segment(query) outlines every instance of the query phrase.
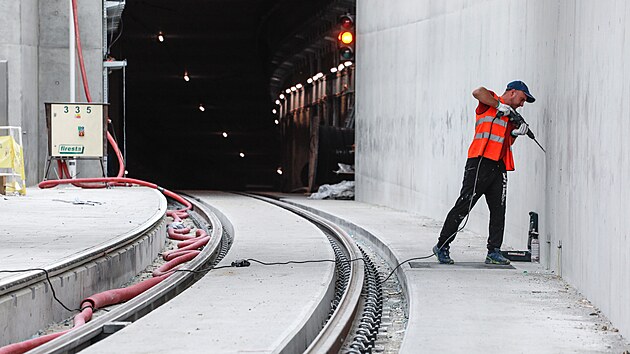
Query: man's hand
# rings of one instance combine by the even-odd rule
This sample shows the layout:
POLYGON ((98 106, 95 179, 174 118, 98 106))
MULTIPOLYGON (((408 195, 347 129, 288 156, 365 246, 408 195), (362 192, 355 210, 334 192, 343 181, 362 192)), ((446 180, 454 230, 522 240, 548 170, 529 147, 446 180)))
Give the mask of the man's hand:
POLYGON ((528 133, 529 129, 527 124, 523 123, 522 123, 519 128, 515 129, 512 130, 511 135, 515 137, 522 135, 526 135, 528 133))
POLYGON ((497 111, 502 113, 501 116, 508 116, 515 111, 509 106, 500 102, 499 101, 499 105, 496 107, 497 111))

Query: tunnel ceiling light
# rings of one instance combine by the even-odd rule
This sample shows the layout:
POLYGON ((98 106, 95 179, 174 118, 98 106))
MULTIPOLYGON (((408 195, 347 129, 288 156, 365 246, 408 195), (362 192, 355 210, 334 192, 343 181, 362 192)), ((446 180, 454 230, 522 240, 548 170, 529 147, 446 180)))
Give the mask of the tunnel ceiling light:
POLYGON ((302 84, 298 83, 297 85, 296 83, 296 88, 299 89, 300 89, 304 86, 302 84))
POLYGON ((283 171, 281 167, 278 167, 276 171, 278 173, 276 174, 282 175, 283 173, 283 171))
POLYGON ((224 138, 227 138, 228 136, 227 132, 223 132, 222 135, 224 138))
POLYGON ((285 95, 281 93, 279 96, 279 98, 282 99, 280 100, 285 99, 285 95))
POLYGON ((348 67, 354 64, 353 63, 352 61, 347 61, 343 64, 347 67, 348 67))
POLYGON ((346 67, 342 64, 341 63, 338 67, 339 72, 340 71, 344 69, 346 67))
POLYGON ((307 81, 308 85, 309 84, 313 83, 313 78, 308 78, 307 81))
POLYGON ((275 103, 278 105, 280 105, 280 100, 276 100, 275 103))
POLYGON ((162 32, 160 31, 157 36, 158 41, 160 42, 164 42, 164 36, 162 32))
POLYGON ((240 152, 239 155, 242 159, 243 158, 245 157, 245 154, 242 152, 240 152))
POLYGON ((190 78, 187 71, 185 71, 184 74, 183 78, 186 82, 190 81, 190 78))
POLYGON ((277 126, 279 124, 279 120, 277 119, 275 119, 274 122, 277 126))
POLYGON ((323 77, 325 75, 321 72, 320 72, 314 76, 318 78, 318 79, 323 77))
POLYGON ((199 105, 198 109, 202 112, 206 111, 205 110, 205 108, 203 104, 199 104, 199 105))
POLYGON ((290 92, 291 94, 291 90, 289 88, 285 90, 285 93, 289 94, 290 92))
POLYGON ((297 88, 294 86, 293 86, 289 89, 293 92, 297 91, 297 88))
POLYGON ((336 73, 338 71, 337 67, 332 67, 330 70, 331 73, 336 73))
POLYGON ((275 114, 277 113, 277 110, 276 109, 272 109, 272 113, 275 114))

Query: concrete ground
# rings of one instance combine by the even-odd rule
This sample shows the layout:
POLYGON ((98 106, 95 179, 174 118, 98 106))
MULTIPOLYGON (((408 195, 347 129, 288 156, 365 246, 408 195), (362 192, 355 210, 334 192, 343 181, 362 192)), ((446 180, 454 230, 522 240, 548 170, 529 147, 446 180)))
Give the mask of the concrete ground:
MULTIPOLYGON (((409 321, 400 353, 479 353, 492 352, 529 353, 620 353, 630 349, 630 344, 594 306, 560 278, 544 270, 539 264, 512 261, 513 269, 497 267, 484 267, 486 237, 464 230, 451 245, 451 256, 457 262, 453 265, 439 265, 435 258, 416 261, 414 269, 407 264, 402 266, 409 291, 409 321)), ((356 235, 369 233, 377 237, 398 261, 430 254, 442 225, 440 221, 386 208, 352 201, 312 200, 301 197, 289 196, 288 200, 354 224, 346 228, 356 235)))
MULTIPOLYGON (((594 306, 561 279, 533 263, 513 263, 514 268, 481 267, 485 256, 485 237, 465 230, 458 235, 450 250, 456 265, 438 265, 434 258, 403 265, 403 279, 409 291, 409 318, 401 353, 477 353, 494 351, 516 353, 621 353, 630 349, 629 343, 594 306)), ((3 269, 42 266, 73 255, 116 235, 130 231, 158 213, 156 195, 142 188, 103 190, 82 190, 69 187, 46 190, 30 189, 25 197, 0 197, 0 235, 3 269), (99 229, 107 229, 107 234, 101 234, 99 229)), ((208 307, 208 318, 189 311, 186 303, 181 309, 176 301, 166 306, 175 315, 184 313, 190 316, 191 333, 205 328, 204 336, 218 341, 233 330, 228 323, 264 323, 261 319, 280 320, 260 311, 268 306, 267 299, 277 299, 276 288, 284 289, 290 299, 296 291, 303 294, 318 288, 330 278, 330 264, 293 266, 289 271, 282 268, 252 266, 245 273, 228 269, 217 271, 188 291, 208 307), (306 276, 315 277, 309 282, 300 281, 292 284, 313 285, 311 290, 288 287, 286 280, 299 269, 306 276), (224 307, 206 297, 210 294, 228 299, 240 298, 251 306, 224 307), (234 287, 227 280, 242 280, 246 287, 234 287), (246 322, 241 320, 253 315, 262 317, 246 322), (323 273, 312 271, 320 266, 325 268, 323 273)), ((242 197, 208 195, 207 202, 221 208, 234 223, 238 240, 223 263, 239 258, 259 258, 270 261, 298 258, 297 249, 316 258, 331 257, 326 241, 301 222, 263 214, 264 210, 242 201, 242 197), (306 240, 317 243, 318 247, 307 246, 306 240), (295 239, 295 234, 307 239, 295 239)), ((382 207, 351 201, 311 200, 290 195, 289 200, 350 223, 347 228, 353 235, 368 234, 376 238, 389 259, 400 261, 430 254, 441 225, 440 221, 382 207)), ((302 321, 315 302, 306 305, 293 304, 284 307, 298 311, 294 318, 282 316, 287 322, 302 321)), ((112 352, 105 341, 93 351, 112 352)), ((141 325, 131 338, 150 329, 141 325)), ((268 337, 267 349, 280 343, 268 337)), ((255 337, 243 337, 235 341, 252 341, 255 337)), ((156 341, 167 333, 162 333, 151 339, 156 341)), ((261 348, 252 342, 249 348, 261 348)))
POLYGON ((40 271, 23 271, 28 269, 43 268, 54 272, 70 265, 83 264, 69 272, 53 276, 50 281, 59 300, 71 308, 77 308, 82 299, 95 293, 120 286, 151 263, 163 247, 166 236, 163 220, 167 205, 164 196, 156 190, 142 187, 102 189, 81 189, 70 186, 61 186, 49 189, 28 188, 25 196, 0 196, 0 295, 0 342, 0 346, 29 338, 49 324, 70 317, 72 313, 53 300, 48 283, 40 282, 29 284, 33 277, 42 275, 40 271), (111 246, 132 241, 124 250, 117 251, 111 246), (89 261, 100 257, 99 261, 89 261))
MULTIPOLYGON (((197 282, 164 305, 111 336, 86 349, 81 353, 110 353, 114 352, 135 353, 277 353, 283 347, 286 353, 300 353, 319 331, 329 312, 334 289, 335 265, 331 262, 266 266, 253 262, 250 267, 217 269, 206 274, 197 282)), ((251 258, 266 262, 283 262, 291 260, 318 259, 333 260, 334 256, 330 243, 317 227, 293 213, 252 198, 231 194, 195 191, 194 195, 218 210, 225 228, 233 231, 234 240, 228 253, 218 266, 225 266, 237 259, 251 258)))
MULTIPOLYGON (((161 194, 151 189, 142 187, 103 189, 82 189, 71 186, 59 186, 50 189, 28 188, 25 196, 8 196, 0 195, 0 245, 0 259, 2 259, 2 269, 22 269, 51 266, 108 241, 145 229, 164 215, 166 204, 161 194)), ((20 274, 0 273, 0 283, 15 278, 20 278, 20 274)))

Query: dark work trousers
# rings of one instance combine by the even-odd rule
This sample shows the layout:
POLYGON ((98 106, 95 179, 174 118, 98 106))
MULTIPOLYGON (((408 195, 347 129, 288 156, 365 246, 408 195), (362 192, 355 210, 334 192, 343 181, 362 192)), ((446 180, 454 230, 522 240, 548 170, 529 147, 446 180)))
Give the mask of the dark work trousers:
POLYGON ((462 188, 458 199, 446 218, 438 240, 438 248, 453 241, 460 224, 481 196, 484 195, 490 212, 489 223, 489 234, 487 246, 488 250, 492 251, 496 248, 500 248, 503 242, 506 206, 507 180, 507 173, 503 161, 498 162, 485 158, 469 158, 466 163, 462 188), (475 178, 477 174, 477 184, 475 188, 475 178), (479 165, 479 172, 475 171, 479 165), (473 196, 473 187, 475 191, 473 196))

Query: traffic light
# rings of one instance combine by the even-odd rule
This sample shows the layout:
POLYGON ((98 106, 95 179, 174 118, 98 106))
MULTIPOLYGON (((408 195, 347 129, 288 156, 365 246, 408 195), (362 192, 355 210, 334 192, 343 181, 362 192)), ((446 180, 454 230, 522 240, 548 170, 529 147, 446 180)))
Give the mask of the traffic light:
POLYGON ((339 32, 337 38, 339 57, 340 62, 353 61, 355 56, 355 29, 354 19, 351 14, 346 14, 339 17, 339 32))

